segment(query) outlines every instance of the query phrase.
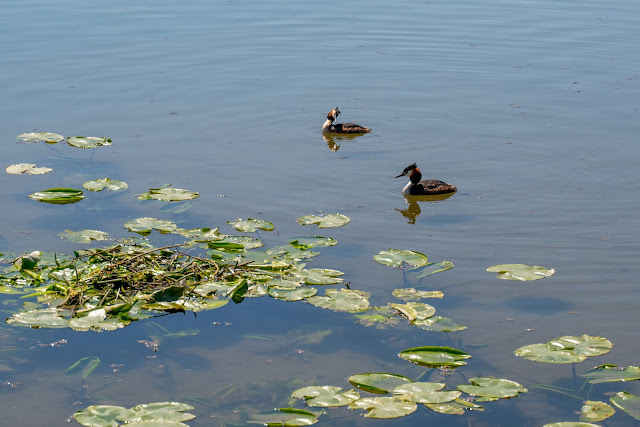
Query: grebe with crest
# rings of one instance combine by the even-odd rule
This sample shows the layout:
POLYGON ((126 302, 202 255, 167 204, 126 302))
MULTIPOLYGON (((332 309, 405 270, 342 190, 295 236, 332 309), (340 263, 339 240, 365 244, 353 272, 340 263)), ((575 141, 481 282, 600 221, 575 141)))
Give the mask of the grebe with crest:
POLYGON ((345 133, 352 134, 363 133, 367 133, 371 132, 371 129, 352 123, 334 124, 334 122, 341 113, 337 107, 330 111, 327 116, 327 120, 325 122, 322 127, 322 131, 329 133, 345 133))
POLYGON ((405 168, 402 173, 395 177, 396 178, 407 175, 408 174, 410 181, 402 190, 402 194, 406 196, 412 195, 416 196, 425 195, 432 195, 453 193, 457 191, 457 189, 454 185, 438 180, 421 180, 422 176, 420 169, 417 166, 415 162, 405 168))

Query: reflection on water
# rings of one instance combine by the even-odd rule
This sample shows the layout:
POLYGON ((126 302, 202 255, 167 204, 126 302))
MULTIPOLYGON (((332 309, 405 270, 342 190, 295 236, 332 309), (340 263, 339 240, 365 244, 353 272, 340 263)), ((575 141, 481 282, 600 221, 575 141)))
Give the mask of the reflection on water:
POLYGON ((340 148, 340 143, 344 141, 354 140, 359 137, 365 135, 365 133, 351 134, 340 134, 323 132, 322 134, 323 138, 331 151, 338 151, 340 148))
POLYGON ((445 194, 430 195, 418 196, 404 196, 404 197, 408 205, 408 207, 404 209, 393 208, 397 211, 401 213, 404 217, 408 219, 407 223, 414 224, 416 219, 420 214, 421 210, 419 202, 437 202, 450 198, 454 193, 447 193, 445 194))

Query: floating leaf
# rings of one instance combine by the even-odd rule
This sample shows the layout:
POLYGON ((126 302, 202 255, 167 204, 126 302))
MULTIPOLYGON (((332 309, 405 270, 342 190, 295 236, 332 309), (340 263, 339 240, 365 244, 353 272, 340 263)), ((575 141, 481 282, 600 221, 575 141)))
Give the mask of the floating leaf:
POLYGON ((517 349, 514 353, 517 356, 533 361, 545 363, 564 364, 581 362, 587 358, 584 356, 577 355, 569 351, 551 350, 546 344, 542 343, 540 344, 533 344, 524 346, 517 349))
POLYGON ((19 271, 28 270, 33 270, 40 261, 42 257, 42 251, 32 251, 32 252, 20 256, 16 258, 13 262, 14 267, 19 271))
POLYGON ((390 249, 387 251, 381 251, 373 257, 376 262, 395 268, 400 268, 405 263, 409 264, 414 267, 418 267, 426 265, 428 263, 427 256, 421 253, 409 250, 404 250, 390 249))
POLYGON ((601 421, 614 415, 615 411, 611 406, 606 403, 599 401, 586 401, 582 407, 580 417, 580 421, 587 422, 596 422, 601 421))
POLYGON ((124 327, 130 323, 130 321, 124 321, 119 318, 107 318, 106 310, 103 308, 92 310, 84 317, 74 317, 69 320, 68 325, 71 329, 78 331, 84 331, 93 330, 97 332, 104 330, 112 331, 124 327))
POLYGON ((601 427, 595 424, 583 422, 556 422, 554 423, 546 424, 542 427, 601 427))
POLYGON ((468 410, 484 411, 484 408, 482 406, 460 399, 455 399, 454 401, 450 402, 431 404, 429 403, 425 405, 436 412, 445 414, 458 415, 462 415, 468 410))
POLYGON ((108 233, 102 231, 94 230, 82 230, 77 232, 69 230, 65 230, 65 232, 57 234, 63 239, 68 240, 72 242, 79 243, 89 243, 94 240, 99 241, 107 240, 109 237, 108 233))
POLYGON ((282 426, 285 427, 304 426, 314 424, 318 422, 318 414, 305 410, 290 408, 280 408, 273 411, 255 414, 253 420, 247 421, 250 424, 259 424, 269 426, 278 427, 282 426))
POLYGON ((391 307, 386 306, 382 307, 374 307, 360 314, 353 315, 358 318, 357 323, 367 326, 374 326, 379 329, 383 329, 388 327, 397 325, 399 321, 398 317, 395 315, 395 310, 391 309, 391 307))
POLYGON ((579 356, 592 357, 602 355, 607 353, 612 349, 613 345, 607 338, 590 336, 585 334, 580 337, 566 336, 551 340, 546 345, 552 350, 569 351, 579 356))
POLYGON ((39 309, 16 313, 6 320, 7 323, 16 326, 22 326, 34 328, 64 328, 68 327, 68 320, 61 316, 59 311, 55 308, 48 308, 46 309, 39 309))
POLYGON ((326 289, 326 296, 313 296, 306 299, 311 304, 319 307, 336 311, 346 311, 351 312, 364 310, 369 307, 369 294, 361 291, 348 289, 326 289))
POLYGON ((350 222, 350 218, 342 214, 331 214, 326 216, 308 215, 300 217, 297 221, 300 225, 304 225, 317 224, 319 228, 333 228, 342 226, 350 222))
POLYGON ((392 295, 400 299, 405 301, 418 300, 424 298, 443 298, 444 294, 440 291, 419 291, 413 288, 401 288, 393 290, 392 295))
MULTIPOLYGON (((157 402, 153 403, 137 405, 131 408, 131 409, 142 422, 157 423, 152 425, 164 426, 168 422, 174 422, 187 421, 195 418, 195 415, 185 412, 194 409, 194 407, 190 405, 178 402, 157 402)), ((138 420, 131 420, 134 422, 126 422, 127 426, 134 424, 138 420)))
POLYGON ((163 201, 181 201, 194 199, 199 197, 199 193, 190 191, 189 190, 170 187, 151 189, 150 188, 149 192, 140 194, 138 198, 140 200, 146 200, 151 199, 163 201))
POLYGON ((376 394, 385 394, 390 392, 394 388, 408 383, 412 383, 412 380, 402 375, 387 373, 364 373, 350 376, 348 380, 352 385, 364 391, 376 394))
POLYGON ((317 293, 317 289, 312 287, 301 287, 290 289, 285 289, 273 287, 270 286, 268 290, 268 295, 274 298, 286 301, 299 301, 309 297, 313 296, 317 293))
POLYGON ((293 247, 300 250, 304 250, 315 247, 320 247, 333 246, 337 244, 337 241, 334 239, 329 237, 315 236, 309 236, 307 237, 300 237, 296 239, 289 242, 293 247))
POLYGON ((123 190, 128 188, 128 184, 122 181, 113 180, 109 178, 103 178, 101 179, 93 180, 83 183, 83 188, 88 189, 86 190, 97 192, 101 191, 105 188, 110 191, 114 191, 123 190))
POLYGON ((434 315, 436 311, 434 307, 430 305, 422 303, 416 302, 410 302, 405 304, 389 303, 389 307, 390 306, 402 314, 406 318, 411 322, 418 320, 423 320, 428 318, 434 315))
POLYGON ((41 141, 52 144, 57 143, 63 140, 65 138, 62 136, 54 133, 44 132, 39 132, 35 133, 24 133, 17 136, 17 139, 26 142, 37 142, 41 141))
POLYGON ((82 358, 76 362, 65 371, 65 375, 74 375, 80 372, 83 380, 87 378, 100 364, 101 362, 99 358, 95 356, 91 356, 82 358))
POLYGON ((342 283, 345 280, 340 277, 345 274, 337 270, 316 268, 310 268, 296 271, 291 274, 292 278, 303 280, 310 285, 330 285, 342 283))
POLYGON ((115 406, 99 405, 90 406, 84 410, 78 411, 74 416, 77 422, 86 426, 117 426, 122 422, 129 426, 183 427, 187 425, 179 421, 187 421, 196 417, 192 414, 183 412, 194 408, 190 405, 176 402, 158 402, 154 403, 138 405, 130 409, 115 406))
POLYGON ((243 232, 254 232, 258 229, 269 231, 273 231, 274 227, 273 223, 263 220, 250 218, 246 220, 240 219, 233 221, 226 222, 237 230, 243 232))
POLYGON ((458 389, 468 394, 480 397, 479 401, 487 401, 483 398, 495 399, 516 397, 521 393, 526 393, 527 389, 520 384, 510 380, 502 379, 498 379, 491 377, 478 377, 467 380, 472 384, 470 385, 458 385, 458 389))
POLYGON ((539 266, 532 266, 521 264, 503 264, 489 267, 485 271, 498 273, 497 277, 501 279, 510 280, 529 281, 541 279, 551 276, 555 273, 555 269, 549 269, 539 266))
POLYGON ((415 383, 406 384, 395 387, 391 392, 395 395, 400 395, 399 397, 418 403, 442 403, 452 401, 460 397, 461 393, 460 391, 441 391, 446 385, 442 383, 422 382, 413 382, 415 383))
POLYGON ((453 368, 466 365, 465 359, 472 358, 469 354, 460 350, 448 347, 430 346, 423 346, 403 350, 397 355, 401 358, 416 364, 431 367, 447 366, 453 368))
POLYGON ((335 407, 348 405, 360 397, 359 393, 353 389, 345 391, 340 387, 332 386, 309 386, 295 390, 291 395, 292 398, 306 399, 306 405, 314 407, 335 407))
POLYGON ((31 163, 19 163, 21 164, 16 164, 8 166, 5 170, 9 174, 15 175, 19 175, 26 172, 31 175, 38 175, 47 173, 52 171, 53 169, 46 167, 36 167, 36 165, 31 163))
POLYGON ((160 220, 154 218, 146 217, 135 219, 124 224, 124 227, 131 231, 135 232, 141 235, 149 235, 153 229, 154 229, 162 233, 170 233, 176 230, 177 228, 176 224, 170 221, 160 220))
POLYGON ((445 271, 451 269, 455 267, 453 263, 447 260, 437 263, 431 263, 420 269, 416 269, 412 271, 416 278, 422 278, 445 271))
POLYGON ((72 146, 79 148, 97 148, 103 146, 108 146, 112 145, 112 140, 105 137, 90 137, 83 136, 79 137, 67 137, 67 143, 72 146))
POLYGON ((430 318, 421 320, 417 320, 411 323, 420 328, 428 331, 441 332, 451 332, 460 331, 465 329, 468 327, 458 324, 450 318, 439 316, 435 316, 430 318))
POLYGON ((591 370, 584 373, 581 376, 589 379, 589 383, 594 384, 606 382, 625 381, 640 380, 640 368, 635 366, 621 367, 610 364, 605 364, 596 367, 591 370))
POLYGON ((412 413, 417 409, 416 403, 407 401, 397 397, 371 397, 369 398, 362 398, 355 401, 349 405, 349 409, 363 409, 367 411, 364 417, 383 419, 399 418, 412 413))
POLYGON ((82 191, 69 188, 53 188, 51 189, 42 191, 31 194, 29 197, 40 202, 44 202, 54 204, 65 204, 78 202, 84 198, 83 192, 82 191))
POLYGON ((615 394, 617 395, 610 398, 611 403, 618 408, 622 410, 637 420, 640 420, 640 396, 635 395, 627 392, 622 391, 615 394))
POLYGON ((116 426, 120 425, 117 421, 125 421, 135 419, 136 413, 128 409, 119 406, 101 405, 92 405, 83 410, 76 412, 73 416, 79 424, 86 426, 116 426))

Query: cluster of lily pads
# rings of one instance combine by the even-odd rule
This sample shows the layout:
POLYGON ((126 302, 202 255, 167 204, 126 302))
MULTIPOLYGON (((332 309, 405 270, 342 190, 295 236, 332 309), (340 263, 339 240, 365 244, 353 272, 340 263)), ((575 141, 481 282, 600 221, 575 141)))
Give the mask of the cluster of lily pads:
POLYGON ((135 427, 152 426, 181 427, 188 427, 182 422, 192 420, 196 416, 185 411, 194 410, 192 405, 176 402, 157 402, 146 404, 140 404, 130 408, 110 405, 92 405, 82 410, 76 412, 73 417, 79 424, 91 427, 116 427, 122 425, 135 427))

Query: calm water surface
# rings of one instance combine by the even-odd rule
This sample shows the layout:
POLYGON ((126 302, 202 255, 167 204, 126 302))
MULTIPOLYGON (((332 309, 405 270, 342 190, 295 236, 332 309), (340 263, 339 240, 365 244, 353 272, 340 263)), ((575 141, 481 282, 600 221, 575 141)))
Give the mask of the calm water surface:
MULTIPOLYGON (((408 248, 428 254, 431 261, 451 260, 457 267, 421 282, 430 288, 444 290, 445 298, 432 303, 440 313, 468 326, 468 330, 451 334, 431 333, 405 326, 380 331, 353 323, 353 315, 263 298, 198 314, 172 315, 103 334, 2 327, 2 348, 0 363, 0 380, 22 384, 16 388, 1 386, 0 410, 7 425, 62 425, 77 410, 96 403, 126 406, 165 400, 192 402, 197 417, 190 425, 244 424, 246 414, 289 405, 288 396, 295 388, 319 383, 349 387, 345 377, 360 372, 394 372, 415 378, 425 370, 396 358, 399 350, 420 345, 449 345, 469 351, 474 358, 445 380, 451 388, 479 375, 506 378, 525 384, 530 393, 513 400, 487 403, 485 412, 472 412, 460 417, 437 414, 422 407, 406 419, 374 422, 346 409, 329 409, 320 425, 370 425, 537 426, 556 421, 577 421, 581 401, 542 391, 535 384, 573 385, 571 365, 542 365, 512 356, 515 348, 559 336, 587 334, 606 337, 616 345, 609 354, 575 365, 577 375, 599 364, 637 365, 640 349, 638 284, 640 151, 638 144, 640 108, 639 4, 633 2, 557 1, 414 2, 356 1, 351 2, 163 1, 137 2, 11 1, 1 6, 3 99, 1 106, 2 167, 27 161, 55 169, 45 176, 0 176, 3 220, 0 224, 0 252, 22 253, 37 250, 71 253, 81 247, 56 237, 63 230, 100 229, 116 237, 126 237, 125 221, 144 216, 173 220, 183 228, 216 227, 231 233, 225 221, 255 216, 275 222, 277 232, 259 234, 268 247, 317 231, 297 225, 296 218, 316 212, 345 213, 353 220, 345 227, 320 232, 340 241, 309 264, 342 270, 353 288, 371 292, 374 305, 390 303, 392 289, 405 286, 402 272, 373 263, 372 255, 387 248, 408 248), (35 191, 62 186, 79 187, 84 181, 107 176, 130 183, 128 193, 92 194, 78 204, 56 206, 36 203, 25 197, 35 191), (416 161, 426 176, 457 184, 459 192, 445 201, 408 206, 400 192, 406 181, 391 178, 416 161), (112 137, 114 145, 91 152, 63 145, 18 144, 15 136, 31 130, 112 137), (180 215, 162 211, 161 203, 139 203, 134 196, 164 183, 200 192, 193 208, 180 215), (526 283, 500 281, 484 271, 488 266, 503 263, 539 264, 557 270, 552 279, 526 283), (374 128, 374 132, 355 139, 325 140, 319 130, 327 112, 339 105, 343 119, 374 128), (155 354, 137 341, 150 339, 157 324, 174 332, 199 329, 198 336, 163 341, 155 354), (63 371, 83 356, 98 356, 103 363, 85 382, 63 371), (308 340, 309 333, 331 331, 319 345, 308 340), (278 337, 269 341, 254 338, 262 334, 278 337), (46 345, 64 339, 66 345, 46 345)), ((594 388, 591 399, 608 401, 607 391, 640 392, 639 385, 615 383, 594 388)), ((8 295, 2 298, 5 318, 23 303, 8 295)), ((606 425, 633 425, 633 419, 620 411, 606 425)), ((169 239, 152 235, 155 244, 169 239)))

